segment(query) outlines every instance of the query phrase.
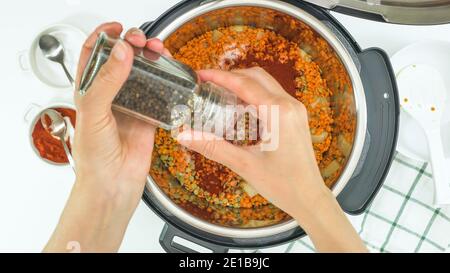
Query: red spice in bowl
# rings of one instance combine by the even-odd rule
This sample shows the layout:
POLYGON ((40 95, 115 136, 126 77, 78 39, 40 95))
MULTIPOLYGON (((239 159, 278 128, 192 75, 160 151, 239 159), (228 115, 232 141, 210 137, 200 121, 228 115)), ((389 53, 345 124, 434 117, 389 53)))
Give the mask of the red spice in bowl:
MULTIPOLYGON (((41 157, 55 163, 60 164, 64 164, 69 163, 63 147, 59 139, 54 138, 43 126, 40 120, 41 119, 37 119, 33 129, 32 136, 33 144, 41 157)), ((68 117, 73 125, 74 127, 76 123, 76 111, 72 109, 66 108, 53 108, 57 111, 64 117, 68 117)), ((69 149, 71 149, 70 141, 67 142, 69 149)))

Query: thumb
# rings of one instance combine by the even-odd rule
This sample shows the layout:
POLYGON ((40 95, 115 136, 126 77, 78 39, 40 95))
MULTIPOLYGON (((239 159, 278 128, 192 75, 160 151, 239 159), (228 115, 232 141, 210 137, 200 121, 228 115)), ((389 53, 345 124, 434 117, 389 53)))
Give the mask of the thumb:
POLYGON ((246 150, 234 145, 215 135, 210 133, 188 130, 181 133, 177 136, 177 141, 182 145, 204 156, 209 159, 224 165, 237 173, 243 173, 251 158, 251 154, 246 150))
POLYGON ((102 66, 92 84, 85 95, 78 97, 78 109, 81 115, 87 114, 90 120, 95 119, 100 120, 110 113, 112 103, 118 92, 127 79, 131 70, 133 59, 133 51, 130 45, 122 40, 118 39, 112 50, 108 59, 102 66))

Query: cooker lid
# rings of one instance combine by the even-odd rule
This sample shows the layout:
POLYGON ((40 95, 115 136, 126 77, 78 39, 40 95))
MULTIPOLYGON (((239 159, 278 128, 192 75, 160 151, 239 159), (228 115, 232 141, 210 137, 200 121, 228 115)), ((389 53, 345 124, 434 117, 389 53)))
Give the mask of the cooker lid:
POLYGON ((331 10, 351 15, 373 20, 389 22, 389 23, 406 24, 420 25, 441 24, 450 22, 450 0, 303 0, 331 10))

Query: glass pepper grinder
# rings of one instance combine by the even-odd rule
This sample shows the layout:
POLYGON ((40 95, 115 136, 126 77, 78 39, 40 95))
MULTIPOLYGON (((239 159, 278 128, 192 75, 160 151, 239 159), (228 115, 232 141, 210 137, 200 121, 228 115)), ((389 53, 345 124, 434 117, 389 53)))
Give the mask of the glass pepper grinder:
MULTIPOLYGON (((200 82, 196 73, 191 67, 147 49, 135 49, 135 55, 130 75, 120 90, 113 102, 113 109, 167 130, 175 129, 189 122, 195 116, 200 120, 203 126, 222 126, 223 130, 227 130, 230 126, 234 126, 234 122, 237 118, 234 106, 241 102, 235 94, 210 82, 200 82)), ((105 33, 100 33, 82 76, 79 93, 83 95, 89 92, 89 88, 102 66, 107 60, 117 39, 111 38, 105 33)))

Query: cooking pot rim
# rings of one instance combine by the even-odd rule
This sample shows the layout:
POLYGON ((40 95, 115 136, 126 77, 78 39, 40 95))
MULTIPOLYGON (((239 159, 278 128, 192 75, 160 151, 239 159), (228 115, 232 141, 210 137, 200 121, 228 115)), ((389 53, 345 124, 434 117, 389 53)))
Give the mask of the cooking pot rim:
MULTIPOLYGON (((351 55, 348 51, 345 46, 328 27, 312 15, 304 10, 292 4, 280 1, 268 0, 248 0, 244 2, 239 0, 223 0, 219 1, 208 1, 187 11, 164 27, 159 33, 152 33, 159 39, 164 40, 186 23, 193 19, 212 11, 232 7, 241 7, 245 6, 266 8, 276 10, 299 20, 305 23, 313 29, 331 45, 340 58, 346 69, 352 82, 355 102, 357 121, 353 149, 346 166, 332 190, 333 193, 336 197, 344 188, 353 175, 356 170, 362 154, 365 142, 367 126, 367 116, 366 101, 363 86, 358 69, 351 55)), ((226 237, 243 239, 250 238, 257 238, 270 236, 298 228, 297 222, 293 219, 288 221, 271 226, 256 228, 238 228, 221 226, 207 222, 195 217, 177 206, 156 184, 149 175, 146 187, 167 210, 171 214, 181 219, 185 223, 201 230, 207 231, 212 234, 226 237)))

